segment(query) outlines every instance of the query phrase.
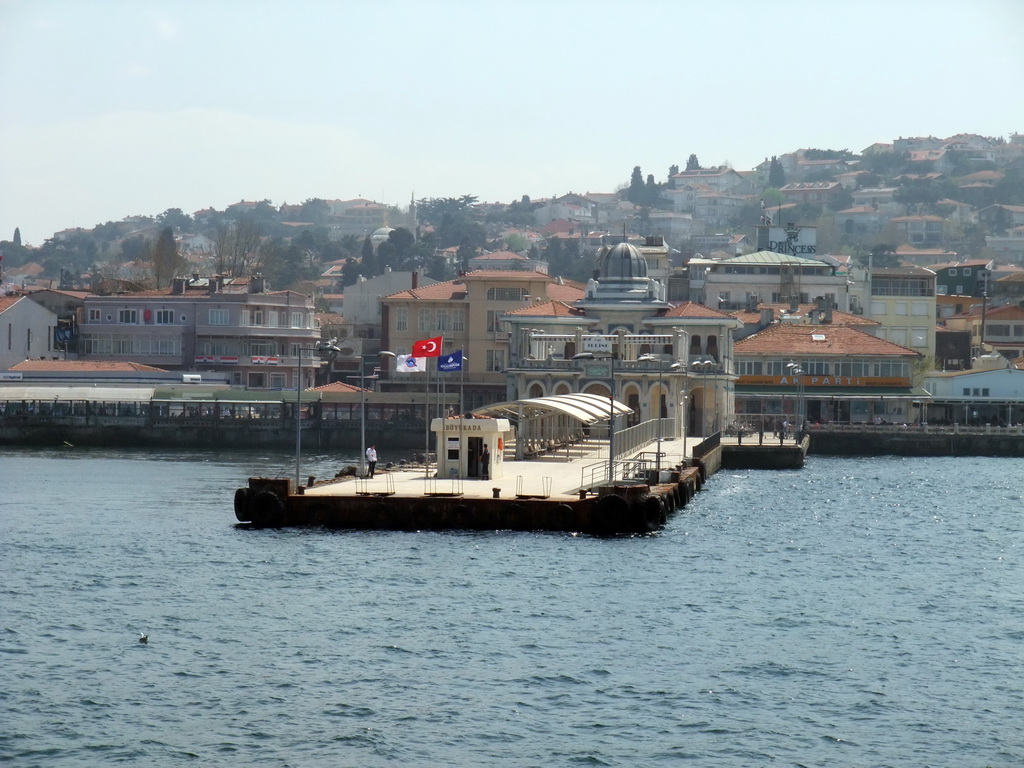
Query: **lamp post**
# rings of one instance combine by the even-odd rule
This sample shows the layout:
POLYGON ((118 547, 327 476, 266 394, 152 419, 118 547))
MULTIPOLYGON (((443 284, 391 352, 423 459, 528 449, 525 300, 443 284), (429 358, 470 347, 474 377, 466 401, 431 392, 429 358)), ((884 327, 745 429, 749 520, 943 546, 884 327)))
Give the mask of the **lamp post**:
MULTIPOLYGON (((657 440, 656 471, 660 475, 661 453, 663 434, 662 418, 663 375, 665 369, 664 362, 661 358, 651 354, 645 354, 637 359, 641 362, 658 362, 658 395, 657 406, 658 410, 657 419, 657 440)), ((668 366, 668 370, 678 370, 682 368, 682 364, 678 362, 674 362, 668 366)))
POLYGON ((302 352, 313 352, 332 361, 340 351, 336 344, 334 339, 328 342, 320 341, 314 347, 306 348, 299 346, 297 350, 296 402, 296 450, 295 487, 297 491, 300 486, 301 468, 301 404, 303 388, 302 383, 302 352))
MULTIPOLYGON (((615 379, 614 352, 607 356, 610 360, 610 384, 609 407, 609 455, 608 478, 609 485, 614 482, 614 461, 615 457, 614 448, 614 389, 615 379)), ((572 360, 592 360, 596 357, 593 352, 582 352, 572 356, 572 360)))
POLYGON ((805 372, 798 363, 792 361, 785 366, 790 370, 791 376, 796 378, 797 390, 797 397, 796 418, 797 422, 796 429, 796 433, 800 435, 803 431, 804 417, 804 381, 803 376, 805 372))
MULTIPOLYGON (((366 441, 366 408, 364 378, 365 374, 363 358, 360 357, 360 440, 359 475, 365 477, 366 441)), ((395 353, 388 351, 380 351, 377 358, 396 358, 395 353)))

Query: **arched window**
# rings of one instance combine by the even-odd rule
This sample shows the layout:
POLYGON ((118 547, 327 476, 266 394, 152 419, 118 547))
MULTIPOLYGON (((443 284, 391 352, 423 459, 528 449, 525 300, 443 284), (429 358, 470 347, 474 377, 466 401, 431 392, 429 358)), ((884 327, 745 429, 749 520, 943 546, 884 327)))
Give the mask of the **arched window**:
POLYGON ((531 398, 538 398, 543 397, 543 388, 541 384, 537 383, 534 383, 530 385, 528 397, 531 398))
POLYGON ((696 334, 691 336, 690 345, 690 355, 699 355, 702 353, 701 344, 701 336, 696 334))
POLYGON ((719 358, 717 336, 711 335, 707 337, 707 355, 711 356, 717 361, 719 358))
POLYGON ((640 407, 640 400, 639 395, 634 389, 627 394, 627 406, 632 409, 632 413, 627 416, 627 422, 628 426, 633 426, 639 423, 641 418, 640 407))

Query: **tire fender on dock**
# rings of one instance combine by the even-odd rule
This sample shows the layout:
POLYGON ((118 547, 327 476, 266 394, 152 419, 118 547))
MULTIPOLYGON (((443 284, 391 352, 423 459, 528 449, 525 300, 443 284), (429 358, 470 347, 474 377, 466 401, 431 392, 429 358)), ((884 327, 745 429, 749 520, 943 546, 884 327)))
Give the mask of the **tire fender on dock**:
POLYGON ((272 491, 265 490, 256 494, 252 499, 250 507, 250 514, 252 523, 259 528, 284 526, 285 520, 285 505, 280 496, 272 491))
POLYGON ((234 496, 234 512, 237 520, 241 522, 249 522, 251 519, 250 507, 251 497, 250 489, 246 487, 237 489, 234 496))

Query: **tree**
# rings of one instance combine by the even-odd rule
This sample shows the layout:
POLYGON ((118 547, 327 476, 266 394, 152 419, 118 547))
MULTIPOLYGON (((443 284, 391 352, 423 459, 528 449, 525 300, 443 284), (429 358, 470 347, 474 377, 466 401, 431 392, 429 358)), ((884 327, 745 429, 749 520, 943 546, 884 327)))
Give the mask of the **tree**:
POLYGON ((530 246, 529 240, 525 237, 516 233, 509 233, 504 238, 504 246, 509 252, 520 253, 528 250, 530 246))
POLYGON ((169 208, 157 216, 156 220, 159 225, 163 227, 169 227, 178 232, 187 231, 191 229, 193 222, 192 217, 184 214, 180 208, 169 208))
POLYGON ((838 150, 810 148, 805 151, 804 158, 809 161, 818 160, 850 160, 854 158, 854 154, 847 149, 838 150))
MULTIPOLYGON (((411 231, 403 227, 398 227, 389 232, 388 243, 393 249, 395 264, 405 268, 410 260, 411 250, 415 242, 415 237, 411 231)), ((378 258, 378 264, 383 264, 378 258)))
POLYGON ((878 244, 871 248, 868 254, 861 253, 858 257, 862 264, 874 268, 895 268, 900 266, 900 260, 896 253, 896 247, 891 244, 878 244))
POLYGON ((262 234, 259 224, 251 217, 242 215, 236 223, 223 222, 217 225, 213 238, 214 242, 215 263, 218 273, 236 276, 242 276, 261 269, 263 263, 259 251, 262 234))
POLYGON ((625 192, 625 198, 630 202, 636 205, 641 205, 644 197, 644 193, 645 189, 643 176, 640 166, 635 166, 632 171, 629 185, 625 192))
POLYGON ((655 181, 653 174, 648 174, 644 190, 643 205, 647 207, 655 207, 659 204, 661 188, 655 181))
POLYGON ((323 200, 319 198, 311 198, 302 203, 299 215, 299 220, 304 222, 317 223, 324 223, 327 218, 330 214, 330 206, 323 200))
POLYGON ((430 198, 417 201, 417 215, 421 222, 433 224, 439 226, 446 215, 466 215, 472 218, 473 208, 479 198, 469 195, 464 195, 458 198, 430 198))
POLYGON ((785 185, 786 181, 785 172, 783 167, 777 156, 773 155, 771 159, 768 178, 768 185, 769 187, 778 189, 785 185))
POLYGON ((687 160, 685 168, 686 171, 693 171, 702 169, 696 154, 690 154, 687 160))
POLYGON ((21 237, 20 228, 16 227, 14 232, 13 239, 13 243, 18 246, 22 246, 22 241, 21 237))
POLYGON ((179 254, 171 226, 167 226, 162 229, 156 242, 151 250, 151 261, 154 283, 158 290, 170 285, 172 278, 185 268, 185 261, 179 254))
POLYGON ((283 289, 292 287, 314 276, 315 272, 310 269, 307 252, 297 244, 285 245, 281 238, 274 238, 263 243, 260 247, 264 273, 273 287, 283 289))
POLYGON ((670 183, 672 178, 679 173, 679 166, 676 164, 674 164, 669 167, 668 176, 670 183))

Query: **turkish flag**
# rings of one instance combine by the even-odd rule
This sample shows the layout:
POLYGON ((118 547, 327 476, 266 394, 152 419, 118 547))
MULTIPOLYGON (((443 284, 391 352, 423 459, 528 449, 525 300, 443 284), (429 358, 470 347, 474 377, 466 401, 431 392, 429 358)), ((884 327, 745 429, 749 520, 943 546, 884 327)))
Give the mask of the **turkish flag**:
POLYGON ((412 353, 413 357, 440 357, 443 340, 441 336, 435 338, 418 341, 413 344, 412 353))

